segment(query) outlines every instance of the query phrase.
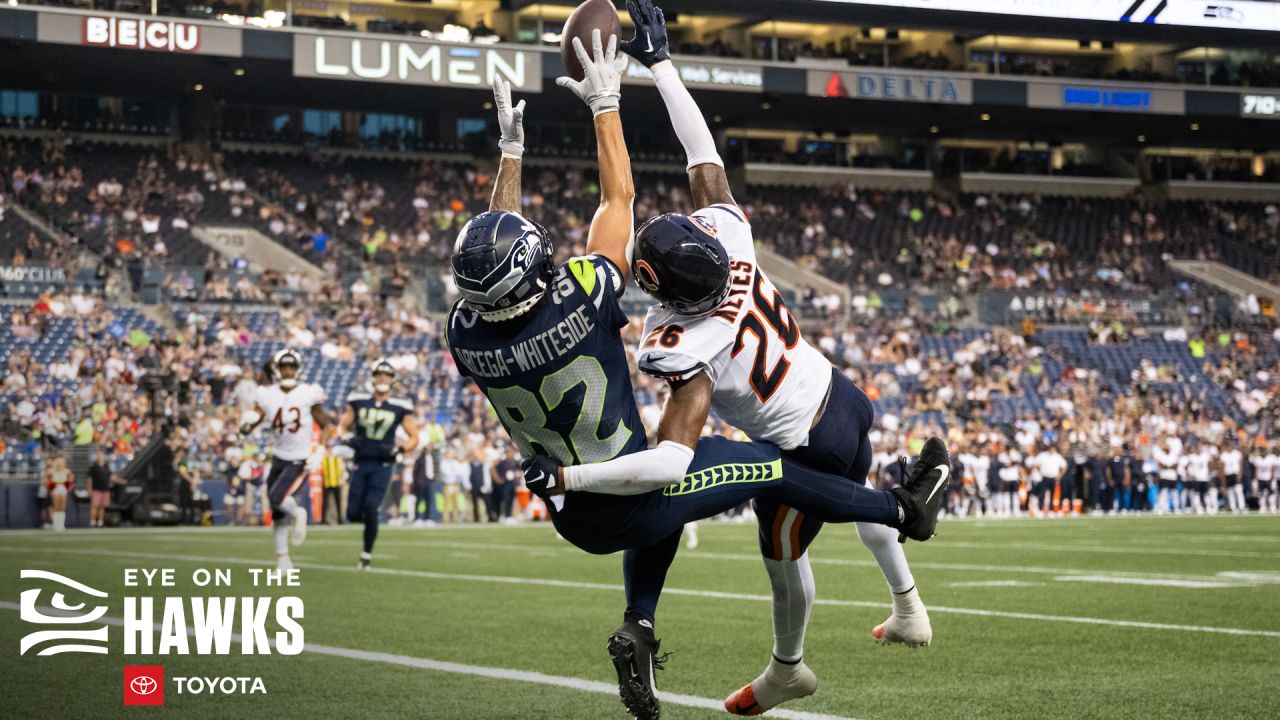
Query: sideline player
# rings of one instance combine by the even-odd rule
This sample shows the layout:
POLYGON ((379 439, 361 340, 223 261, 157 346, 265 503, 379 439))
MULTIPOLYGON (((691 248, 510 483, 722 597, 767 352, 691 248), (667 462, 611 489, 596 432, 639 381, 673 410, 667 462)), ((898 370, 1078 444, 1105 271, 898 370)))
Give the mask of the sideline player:
POLYGON ((387 359, 379 358, 370 367, 371 392, 354 392, 349 395, 347 406, 337 426, 337 436, 352 448, 353 465, 349 473, 347 516, 349 522, 364 522, 363 547, 357 567, 362 570, 370 568, 373 548, 378 534, 378 513, 401 457, 409 455, 418 445, 419 430, 411 400, 390 395, 396 375, 395 369, 387 359), (403 427, 406 437, 405 444, 397 444, 397 429, 403 427))
POLYGON ((312 453, 313 422, 323 429, 329 427, 330 419, 323 407, 324 392, 318 385, 300 382, 301 370, 301 356, 291 348, 275 353, 268 369, 275 383, 258 387, 254 399, 253 417, 241 426, 240 434, 247 437, 262 421, 267 421, 273 437, 272 457, 266 482, 269 502, 272 510, 273 532, 278 569, 284 570, 292 568, 288 544, 301 545, 306 537, 308 514, 304 505, 298 503, 294 496, 303 487, 307 462, 312 453))
POLYGON ((688 445, 666 442, 649 451, 633 395, 621 331, 628 321, 618 302, 629 270, 628 249, 632 235, 632 178, 618 113, 621 69, 616 62, 616 37, 605 51, 598 31, 593 38, 594 61, 576 39, 573 44, 586 73, 583 81, 559 80, 592 108, 599 150, 601 201, 587 237, 587 255, 555 268, 551 238, 544 228, 520 216, 519 161, 523 151, 522 104, 512 106, 505 82, 495 82, 495 96, 502 128, 502 157, 490 212, 475 216, 458 236, 452 260, 455 280, 462 296, 446 322, 447 343, 461 374, 477 382, 525 459, 526 486, 547 501, 557 532, 581 549, 600 555, 622 551, 628 606, 623 624, 611 634, 608 648, 618 672, 621 698, 636 717, 657 718, 659 710, 653 680, 658 644, 653 635, 653 613, 684 523, 723 512, 765 492, 779 492, 800 503, 816 504, 838 521, 864 520, 894 524, 916 540, 932 535, 941 494, 927 471, 887 495, 791 464, 772 446, 708 438, 688 445), (645 458, 638 472, 584 477, 560 466, 608 461, 620 456, 645 458))
MULTIPOLYGON (((650 219, 638 230, 632 270, 640 286, 662 304, 649 310, 637 359, 640 370, 669 382, 672 392, 664 412, 659 441, 696 442, 697 431, 683 436, 669 431, 677 427, 701 429, 710 409, 755 440, 773 442, 800 463, 866 484, 874 450, 868 436, 875 413, 868 397, 804 339, 781 297, 758 264, 750 225, 732 196, 726 172, 704 117, 671 62, 663 13, 648 0, 627 0, 637 37, 622 48, 649 68, 687 156, 691 197, 699 210, 690 215, 668 214, 650 219)), ((773 589, 774 643, 772 659, 763 674, 725 701, 728 710, 742 714, 760 713, 782 702, 812 694, 817 679, 802 661, 803 639, 814 600, 814 581, 806 550, 823 523, 789 506, 761 499, 755 502, 761 549, 773 589)), ((893 615, 872 631, 877 640, 918 646, 930 643, 932 630, 896 532, 883 525, 859 524, 857 534, 877 559, 893 596, 893 615)), ((944 461, 946 452, 923 459, 931 467, 944 461)), ((578 471, 588 474, 599 471, 585 466, 578 471)))

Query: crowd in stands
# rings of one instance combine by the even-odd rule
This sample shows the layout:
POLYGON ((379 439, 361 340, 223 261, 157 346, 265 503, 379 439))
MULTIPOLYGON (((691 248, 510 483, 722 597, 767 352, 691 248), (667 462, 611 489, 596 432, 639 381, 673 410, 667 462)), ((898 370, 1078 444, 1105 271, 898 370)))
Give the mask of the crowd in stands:
MULTIPOLYGON (((190 234, 197 223, 250 225, 321 267, 330 277, 379 266, 378 293, 396 296, 413 280, 409 267, 445 265, 456 229, 487 206, 493 175, 475 164, 440 160, 374 160, 331 154, 224 153, 205 163, 159 148, 72 142, 66 136, 46 135, 40 139, 6 140, 0 147, 0 165, 10 197, 40 213, 66 235, 48 243, 9 231, 0 235, 7 261, 66 261, 81 245, 117 265, 174 267, 165 283, 170 297, 186 299, 264 299, 278 289, 296 293, 304 289, 302 277, 250 276, 245 259, 219 256, 190 234)), ((1280 262, 1280 210, 1275 203, 1227 203, 969 194, 948 198, 923 192, 865 190, 838 184, 816 192, 807 188, 749 186, 738 194, 760 244, 853 287, 934 286, 961 293, 991 290, 1147 292, 1175 286, 1164 259, 1171 257, 1217 260, 1262 277, 1274 277, 1280 262)), ((580 252, 598 191, 592 168, 531 163, 525 172, 523 202, 528 215, 555 230, 565 253, 580 252)), ((639 218, 687 206, 687 187, 681 174, 637 174, 639 218)))
MULTIPOLYGON (((240 482, 261 477, 261 438, 236 439, 234 429, 270 354, 286 344, 305 353, 308 378, 325 386, 329 408, 337 410, 372 358, 385 355, 395 363, 439 450, 427 475, 470 507, 486 507, 486 486, 498 517, 511 517, 509 489, 494 490, 494 466, 506 459, 502 433, 480 394, 460 384, 438 341, 438 328, 402 295, 415 274, 443 280, 452 238, 463 223, 486 205, 493 178, 471 163, 227 153, 204 163, 157 148, 72 142, 59 135, 0 144, 5 196, 0 212, 5 263, 57 262, 88 250, 118 264, 158 269, 172 322, 159 323, 94 291, 70 290, 0 307, 0 355, 5 367, 0 399, 6 409, 0 470, 39 475, 49 459, 76 445, 101 445, 118 473, 163 423, 173 423, 183 482, 240 482), (247 223, 324 267, 325 281, 297 273, 260 272, 245 260, 212 253, 189 232, 198 222, 247 223), (65 233, 48 239, 5 208, 16 201, 58 225, 65 233), (149 372, 162 379, 165 393, 138 389, 149 372)), ((796 298, 796 314, 829 318, 809 331, 812 341, 873 396, 881 420, 875 442, 884 471, 929 433, 946 432, 958 456, 997 460, 959 469, 973 478, 954 509, 1013 510, 982 492, 1004 492, 1002 474, 1034 488, 1060 453, 1080 483, 1093 482, 1100 460, 1121 455, 1148 480, 1156 446, 1171 454, 1170 434, 1180 442, 1174 473, 1200 473, 1200 464, 1179 466, 1200 448, 1244 452, 1243 480, 1266 480, 1277 431, 1280 338, 1255 307, 1230 328, 1208 313, 1191 312, 1169 332, 1147 331, 1141 318, 1093 297, 1100 293, 1147 295, 1176 284, 1163 262, 1166 256, 1217 258, 1276 279, 1280 218, 1275 205, 968 195, 948 199, 925 193, 867 191, 838 185, 824 190, 749 186, 738 197, 760 243, 853 287, 851 309, 834 296, 814 293, 796 298), (978 290, 1014 290, 1085 299, 1051 319, 1080 328, 1069 331, 978 327, 958 299, 978 290), (927 310, 902 291, 929 286, 946 289, 945 298, 927 310)), ((524 182, 524 211, 555 231, 561 258, 582 253, 598 190, 592 168, 530 162, 524 182)), ((637 217, 688 207, 687 182, 678 174, 638 174, 637 217)), ((634 383, 646 422, 656 422, 662 387, 638 376, 634 383)), ((1112 492, 1107 508, 1121 509, 1122 493, 1112 492)), ((1142 507, 1133 494, 1135 470, 1126 507, 1142 507)), ((1188 288, 1188 307, 1201 300, 1188 288)))
MULTIPOLYGON (((1280 476, 1280 327, 1168 329, 1159 331, 1105 324, 1086 330, 952 328, 914 307, 892 314, 872 303, 858 303, 846 321, 817 323, 805 331, 813 343, 864 389, 877 405, 875 478, 886 483, 896 479, 898 456, 911 454, 931 434, 946 434, 962 479, 950 508, 956 514, 1070 513, 1080 509, 1062 499, 1081 498, 1085 509, 1217 512, 1219 505, 1240 512, 1248 497, 1273 510, 1272 479, 1280 476)), ((233 518, 245 523, 261 516, 235 504, 256 501, 266 449, 261 436, 237 437, 235 430, 249 406, 266 358, 285 344, 300 349, 307 359, 304 377, 325 387, 327 407, 338 411, 349 389, 361 386, 370 358, 386 354, 401 371, 400 390, 415 401, 431 450, 416 470, 417 457, 407 462, 390 514, 402 521, 435 519, 418 502, 428 481, 431 494, 452 499, 435 507, 450 519, 494 520, 539 513, 538 503, 504 485, 513 474, 504 434, 480 392, 459 382, 434 322, 393 301, 384 305, 357 284, 328 303, 315 296, 290 306, 191 306, 176 314, 169 328, 79 289, 3 307, 4 375, 0 393, 6 411, 0 460, 7 472, 47 471, 48 461, 77 446, 102 446, 115 473, 165 424, 176 425, 171 441, 183 481, 194 491, 228 488, 233 518), (144 377, 161 376, 160 393, 144 377)), ((645 424, 656 428, 664 387, 651 377, 632 375, 645 424)), ((734 435, 736 431, 713 419, 707 431, 734 435)), ((639 321, 625 332, 629 348, 637 345, 639 321)))

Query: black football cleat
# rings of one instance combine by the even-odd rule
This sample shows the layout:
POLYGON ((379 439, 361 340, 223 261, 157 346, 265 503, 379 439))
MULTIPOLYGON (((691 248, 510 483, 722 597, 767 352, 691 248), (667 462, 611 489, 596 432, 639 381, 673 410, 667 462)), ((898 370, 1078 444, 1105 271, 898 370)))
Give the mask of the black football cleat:
POLYGON ((618 676, 619 694, 623 704, 632 715, 639 720, 660 720, 660 707, 654 676, 655 670, 660 669, 667 656, 657 656, 660 642, 655 638, 651 628, 638 622, 625 621, 609 636, 607 648, 618 676))
MULTIPOLYGON (((927 441, 909 473, 904 473, 905 481, 901 486, 891 489, 904 508, 905 519, 900 526, 899 542, 905 542, 906 537, 923 542, 933 537, 936 530, 938 516, 945 498, 951 474, 951 463, 945 442, 934 436, 927 441)), ((905 468, 906 461, 904 457, 899 462, 905 468)))

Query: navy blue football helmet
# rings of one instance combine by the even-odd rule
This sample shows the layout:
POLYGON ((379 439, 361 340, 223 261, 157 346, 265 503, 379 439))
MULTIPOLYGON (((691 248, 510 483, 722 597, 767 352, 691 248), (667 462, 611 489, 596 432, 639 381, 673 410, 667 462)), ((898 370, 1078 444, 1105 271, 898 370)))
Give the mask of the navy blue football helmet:
POLYGON ((676 313, 693 316, 706 314, 716 309, 729 294, 730 280, 728 253, 707 224, 689 216, 672 213, 654 217, 643 224, 637 232, 632 264, 632 273, 643 290, 676 313))
POLYGON ((486 320, 499 321, 512 319, 532 309, 543 297, 549 288, 554 271, 553 259, 554 248, 548 233, 542 226, 515 213, 502 211, 491 211, 475 216, 462 228, 456 241, 452 261, 455 282, 463 298, 486 320))

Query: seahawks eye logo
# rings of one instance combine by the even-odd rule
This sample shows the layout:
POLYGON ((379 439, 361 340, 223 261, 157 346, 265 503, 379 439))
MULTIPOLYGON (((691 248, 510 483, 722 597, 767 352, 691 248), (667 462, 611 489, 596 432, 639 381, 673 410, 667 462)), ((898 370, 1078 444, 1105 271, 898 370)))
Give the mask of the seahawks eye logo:
POLYGON ((655 272, 649 264, 643 260, 637 260, 635 263, 635 274, 637 281, 647 293, 653 293, 657 291, 659 287, 659 282, 655 272))
POLYGON ((38 645, 53 642, 35 654, 42 656, 73 652, 107 654, 108 626, 98 623, 108 610, 107 605, 96 605, 88 609, 85 601, 69 602, 66 595, 71 593, 105 599, 108 594, 58 574, 40 570, 22 570, 20 576, 24 580, 42 580, 64 586, 53 593, 49 602, 51 613, 36 604, 42 591, 38 588, 24 591, 20 595, 20 619, 25 622, 43 626, 98 625, 87 629, 60 627, 31 632, 20 640, 20 655, 38 645))

